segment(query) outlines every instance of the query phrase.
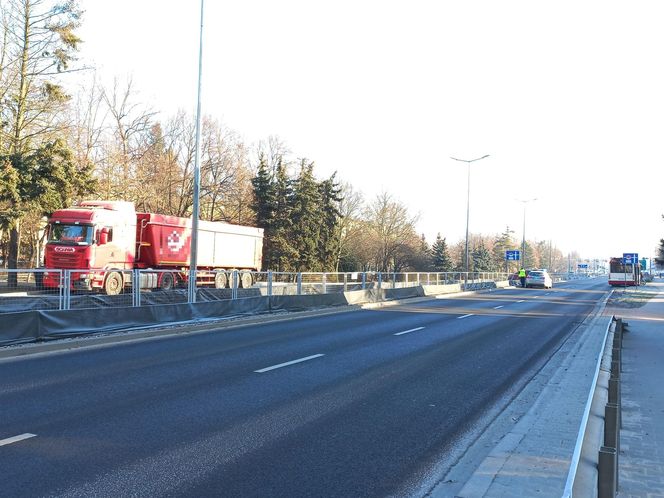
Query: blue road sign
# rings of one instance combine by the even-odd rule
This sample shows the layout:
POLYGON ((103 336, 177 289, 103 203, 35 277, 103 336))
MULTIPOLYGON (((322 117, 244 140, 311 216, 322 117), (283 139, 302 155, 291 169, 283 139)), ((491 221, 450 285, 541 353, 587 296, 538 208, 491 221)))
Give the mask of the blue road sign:
POLYGON ((586 269, 588 268, 588 264, 579 264, 576 266, 580 269, 586 269))
POLYGON ((509 261, 519 261, 520 259, 520 251, 518 250, 506 250, 505 253, 505 259, 509 261))
POLYGON ((623 264, 636 264, 638 261, 638 253, 623 253, 623 264))

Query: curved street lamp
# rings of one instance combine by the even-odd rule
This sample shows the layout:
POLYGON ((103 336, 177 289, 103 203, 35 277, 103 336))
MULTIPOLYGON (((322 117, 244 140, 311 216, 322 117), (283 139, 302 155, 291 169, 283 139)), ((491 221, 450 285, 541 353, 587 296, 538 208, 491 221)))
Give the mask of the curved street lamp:
POLYGON ((468 258, 469 254, 468 242, 469 234, 469 206, 470 184, 470 163, 472 163, 488 157, 490 155, 484 155, 484 156, 469 160, 452 157, 450 158, 456 161, 464 162, 468 165, 467 180, 467 210, 466 225, 465 248, 465 265, 466 281, 468 276, 469 266, 469 262, 468 258))

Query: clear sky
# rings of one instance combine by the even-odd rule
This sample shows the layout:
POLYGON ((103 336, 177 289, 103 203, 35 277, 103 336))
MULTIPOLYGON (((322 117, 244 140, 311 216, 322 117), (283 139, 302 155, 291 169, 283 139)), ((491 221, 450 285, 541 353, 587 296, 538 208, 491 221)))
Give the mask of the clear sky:
MULTIPOLYGON (((203 110, 240 134, 250 144, 275 134, 298 156, 314 160, 320 178, 337 170, 339 179, 351 183, 369 199, 386 190, 419 216, 418 229, 431 243, 439 232, 453 243, 465 237, 467 165, 449 159, 491 156, 471 165, 470 232, 498 234, 509 225, 521 241, 524 205, 516 200, 538 198, 526 206, 526 238, 551 241, 564 252, 576 250, 585 258, 603 258, 633 251, 650 257, 664 233, 664 151, 661 146, 664 135, 663 5, 662 1, 441 1, 339 0, 332 2, 305 0, 206 1, 204 23, 203 110)), ((132 76, 141 97, 167 116, 181 108, 193 112, 196 104, 200 2, 196 0, 83 0, 83 59, 94 62, 103 78, 132 76)))

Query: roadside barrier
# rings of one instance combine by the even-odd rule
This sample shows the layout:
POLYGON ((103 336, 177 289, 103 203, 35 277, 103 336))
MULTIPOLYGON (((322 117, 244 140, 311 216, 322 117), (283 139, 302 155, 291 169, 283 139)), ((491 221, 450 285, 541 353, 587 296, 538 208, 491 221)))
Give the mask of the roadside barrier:
MULTIPOLYGON (((614 316, 605 334, 603 353, 608 346, 607 342, 611 328, 613 328, 613 334, 608 386, 608 396, 604 408, 603 440, 598 450, 597 471, 597 498, 615 498, 619 487, 618 475, 620 446, 620 429, 622 425, 621 408, 621 379, 622 363, 621 359, 623 338, 627 325, 622 319, 614 316)), ((576 471, 581 453, 588 417, 597 386, 602 359, 600 354, 594 380, 579 433, 563 498, 573 498, 572 493, 576 471)))
MULTIPOLYGON (((565 487, 561 498, 572 498, 574 485, 583 447, 584 438, 587 429, 594 397, 597 387, 603 360, 603 354, 607 346, 610 331, 613 324, 613 320, 608 324, 604 333, 604 337, 596 365, 593 379, 591 383, 591 388, 585 406, 572 457, 565 487)), ((610 455, 610 449, 606 453, 610 455)))
POLYGON ((608 394, 608 400, 605 406, 604 429, 604 435, 603 446, 599 448, 598 463, 598 498, 614 498, 619 488, 619 477, 620 431, 622 426, 621 405, 621 394, 622 350, 623 336, 627 329, 627 324, 620 318, 614 318, 615 324, 608 394))
POLYGON ((462 290, 476 290, 508 282, 508 274, 495 272, 437 272, 296 272, 253 272, 241 270, 228 270, 198 271, 196 294, 191 302, 187 291, 186 272, 171 270, 109 270, 100 273, 87 270, 56 270, 34 269, 8 270, 0 269, 0 314, 27 311, 41 311, 119 307, 123 308, 170 304, 233 300, 263 296, 340 294, 345 292, 370 289, 389 290, 427 286, 440 287, 458 284, 462 290))
MULTIPOLYGON (((275 282, 271 275, 268 283, 272 286, 272 294, 262 292, 267 286, 244 289, 198 289, 197 302, 187 302, 183 289, 144 295, 136 293, 126 306, 120 306, 107 299, 119 296, 84 296, 89 300, 82 306, 71 306, 65 309, 35 310, 24 310, 0 314, 0 346, 18 344, 137 328, 210 319, 224 319, 237 316, 288 311, 301 311, 315 308, 364 304, 450 293, 462 291, 460 285, 422 286, 374 286, 346 291, 296 293, 300 283, 304 287, 306 280, 298 276, 298 282, 292 284, 275 282), (161 302, 154 302, 147 306, 148 297, 162 298, 161 302), (173 302, 170 298, 173 294, 183 299, 179 302, 173 302), (245 291, 239 298, 237 291, 245 291)), ((476 289, 493 289, 498 287, 497 282, 487 281, 482 284, 475 282, 476 289)), ((320 279, 328 290, 338 283, 328 281, 328 275, 320 279)), ((343 288, 343 278, 339 284, 343 288)))

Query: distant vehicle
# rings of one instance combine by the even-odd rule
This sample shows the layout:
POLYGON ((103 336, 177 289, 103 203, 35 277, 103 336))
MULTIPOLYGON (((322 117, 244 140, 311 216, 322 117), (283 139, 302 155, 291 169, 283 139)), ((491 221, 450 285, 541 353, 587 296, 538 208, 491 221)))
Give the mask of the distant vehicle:
POLYGON ((550 289, 553 285, 552 279, 547 270, 541 270, 530 270, 527 275, 526 280, 525 287, 535 287, 539 286, 550 289))
POLYGON ((609 264, 609 276, 608 283, 612 286, 636 286, 641 284, 641 268, 640 264, 623 264, 623 257, 611 257, 609 264))

